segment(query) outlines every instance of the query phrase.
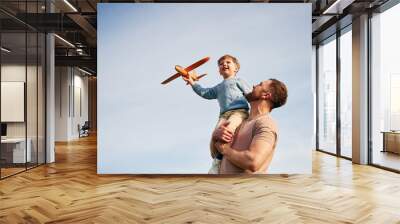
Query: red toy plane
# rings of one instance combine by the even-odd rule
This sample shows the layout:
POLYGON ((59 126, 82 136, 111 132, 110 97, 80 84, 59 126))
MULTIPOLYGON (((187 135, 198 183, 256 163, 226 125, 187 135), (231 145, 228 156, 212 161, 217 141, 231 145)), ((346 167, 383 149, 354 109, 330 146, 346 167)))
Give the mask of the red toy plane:
MULTIPOLYGON (((178 65, 175 66, 175 69, 178 73, 175 74, 170 77, 161 83, 162 84, 166 84, 175 79, 181 76, 188 77, 189 75, 188 73, 194 69, 198 67, 206 62, 211 58, 207 57, 206 57, 185 68, 182 67, 178 65)), ((193 80, 198 81, 198 80, 208 74, 204 74, 199 76, 194 76, 192 75, 193 80)))

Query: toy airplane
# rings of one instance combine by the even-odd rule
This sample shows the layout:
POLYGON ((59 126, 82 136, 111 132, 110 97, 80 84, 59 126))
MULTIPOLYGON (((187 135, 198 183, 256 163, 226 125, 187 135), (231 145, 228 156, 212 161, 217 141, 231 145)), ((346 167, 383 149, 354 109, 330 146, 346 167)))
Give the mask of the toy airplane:
MULTIPOLYGON (((162 82, 161 84, 166 84, 175 79, 181 76, 187 77, 189 76, 189 72, 205 63, 206 62, 211 58, 207 57, 206 57, 185 68, 182 67, 178 65, 175 66, 175 70, 178 72, 162 82)), ((204 75, 196 76, 192 75, 192 77, 194 81, 198 81, 198 80, 208 74, 202 74, 204 75)))

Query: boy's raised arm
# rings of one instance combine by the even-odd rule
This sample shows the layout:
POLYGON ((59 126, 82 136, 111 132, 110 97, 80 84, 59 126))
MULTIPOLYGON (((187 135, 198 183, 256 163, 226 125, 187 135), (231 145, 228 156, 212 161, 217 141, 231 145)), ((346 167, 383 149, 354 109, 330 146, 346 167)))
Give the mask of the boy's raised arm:
POLYGON ((206 99, 215 99, 217 98, 217 94, 216 87, 208 88, 204 88, 199 85, 200 84, 194 83, 192 86, 192 88, 196 94, 197 94, 202 97, 206 99))
POLYGON ((215 86, 211 88, 204 88, 200 86, 202 85, 196 84, 191 75, 194 74, 196 75, 195 71, 193 71, 189 72, 189 77, 184 77, 182 76, 183 79, 191 85, 195 93, 202 97, 206 99, 216 99, 217 97, 217 95, 216 86, 215 86))

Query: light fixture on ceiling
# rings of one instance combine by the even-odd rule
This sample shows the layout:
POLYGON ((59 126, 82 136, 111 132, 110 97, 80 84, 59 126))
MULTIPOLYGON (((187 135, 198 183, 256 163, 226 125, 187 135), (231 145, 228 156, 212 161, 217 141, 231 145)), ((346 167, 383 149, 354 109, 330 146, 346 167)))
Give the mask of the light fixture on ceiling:
POLYGON ((4 47, 1 47, 1 51, 3 51, 7 53, 10 53, 12 51, 4 47))
POLYGON ((76 51, 78 55, 86 55, 83 50, 84 49, 78 48, 77 47, 76 51))
POLYGON ((68 45, 74 48, 75 48, 75 45, 74 45, 65 39, 60 36, 56 34, 54 34, 56 37, 68 45))
POLYGON ((69 2, 67 1, 69 0, 64 0, 64 1, 74 12, 78 12, 78 10, 69 2))
POLYGON ((90 76, 94 75, 93 74, 85 70, 78 67, 78 71, 79 70, 84 73, 90 76))
POLYGON ((325 10, 324 11, 322 14, 342 14, 344 9, 354 2, 356 0, 337 0, 325 10))

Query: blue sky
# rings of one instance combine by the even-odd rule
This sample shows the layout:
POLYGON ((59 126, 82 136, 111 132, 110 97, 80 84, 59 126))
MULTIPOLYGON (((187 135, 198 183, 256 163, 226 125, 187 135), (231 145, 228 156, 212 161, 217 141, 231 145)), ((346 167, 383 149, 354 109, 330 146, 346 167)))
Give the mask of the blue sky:
POLYGON ((307 4, 143 4, 98 4, 98 107, 99 137, 98 172, 103 173, 206 173, 211 163, 208 146, 210 135, 217 121, 219 108, 216 100, 205 100, 196 95, 182 80, 178 79, 165 86, 159 83, 174 73, 174 65, 186 66, 206 56, 211 57, 210 61, 197 69, 198 73, 209 73, 199 83, 205 87, 211 87, 222 81, 217 69, 217 59, 226 53, 236 56, 242 65, 238 75, 252 85, 273 77, 286 83, 290 91, 287 105, 271 113, 278 123, 280 130, 278 146, 270 169, 270 173, 311 173, 311 161, 312 137, 314 128, 313 113, 313 97, 311 89, 311 5, 307 4))

